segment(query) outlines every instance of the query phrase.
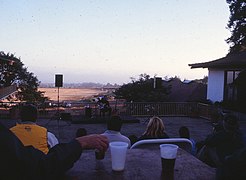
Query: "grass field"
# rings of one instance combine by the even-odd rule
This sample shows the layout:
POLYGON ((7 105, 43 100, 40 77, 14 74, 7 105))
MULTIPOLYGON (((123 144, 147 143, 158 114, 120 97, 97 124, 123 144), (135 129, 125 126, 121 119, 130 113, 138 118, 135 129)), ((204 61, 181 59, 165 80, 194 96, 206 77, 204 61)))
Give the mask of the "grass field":
MULTIPOLYGON (((107 93, 107 91, 104 91, 100 89, 95 88, 91 89, 87 88, 59 88, 59 100, 62 101, 76 101, 85 99, 89 99, 91 97, 96 96, 98 95, 107 93)), ((39 88, 39 90, 45 92, 45 96, 50 98, 50 100, 54 100, 57 101, 58 97, 58 88, 39 88)))

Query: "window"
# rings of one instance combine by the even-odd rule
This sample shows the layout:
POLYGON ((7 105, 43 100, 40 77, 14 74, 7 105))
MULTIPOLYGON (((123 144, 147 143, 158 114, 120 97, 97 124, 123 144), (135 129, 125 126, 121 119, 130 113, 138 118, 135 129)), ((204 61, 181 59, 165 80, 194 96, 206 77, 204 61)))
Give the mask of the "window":
POLYGON ((225 87, 224 92, 224 100, 236 100, 237 94, 237 90, 234 84, 233 83, 234 81, 238 76, 240 72, 241 71, 225 71, 225 84, 224 89, 225 87))

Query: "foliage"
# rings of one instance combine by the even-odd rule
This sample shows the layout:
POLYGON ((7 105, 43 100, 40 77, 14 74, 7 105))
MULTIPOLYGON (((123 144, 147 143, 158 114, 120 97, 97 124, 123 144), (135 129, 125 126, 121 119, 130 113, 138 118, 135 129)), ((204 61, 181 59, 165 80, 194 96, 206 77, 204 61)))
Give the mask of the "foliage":
POLYGON ((138 102, 161 102, 166 101, 167 96, 169 88, 163 87, 163 86, 156 89, 154 89, 154 79, 152 78, 150 78, 150 76, 146 74, 141 74, 140 73, 138 81, 133 78, 130 78, 133 80, 130 83, 122 85, 119 89, 115 91, 116 98, 122 98, 129 102, 131 101, 138 102))
POLYGON ((15 83, 16 83, 18 88, 18 92, 16 96, 18 100, 24 101, 37 102, 43 102, 48 98, 44 97, 44 92, 38 91, 38 87, 40 83, 37 78, 32 72, 28 72, 27 69, 19 58, 15 57, 15 55, 9 53, 5 54, 4 52, 0 52, 0 57, 9 60, 12 62, 8 69, 2 75, 0 84, 5 87, 9 86, 15 83))
POLYGON ((237 102, 236 102, 238 106, 240 111, 242 112, 246 112, 246 85, 245 81, 246 83, 246 70, 242 70, 244 71, 241 71, 239 75, 235 81, 234 84, 236 85, 237 89, 237 102))
POLYGON ((230 13, 231 13, 228 24, 227 25, 228 28, 231 32, 231 37, 230 37, 226 40, 229 45, 230 43, 230 50, 229 54, 237 53, 241 51, 246 50, 246 4, 245 0, 227 0, 227 2, 229 5, 230 13))

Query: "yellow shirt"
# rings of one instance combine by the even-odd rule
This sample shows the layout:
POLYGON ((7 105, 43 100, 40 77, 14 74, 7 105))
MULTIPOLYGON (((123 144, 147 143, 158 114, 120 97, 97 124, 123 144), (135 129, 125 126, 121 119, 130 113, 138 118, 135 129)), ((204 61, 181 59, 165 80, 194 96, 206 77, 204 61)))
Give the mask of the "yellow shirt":
POLYGON ((16 124, 16 126, 15 126, 10 129, 21 141, 24 145, 25 146, 30 146, 30 145, 42 151, 46 154, 48 153, 49 149, 48 150, 47 133, 47 129, 43 127, 39 126, 35 124, 16 124))

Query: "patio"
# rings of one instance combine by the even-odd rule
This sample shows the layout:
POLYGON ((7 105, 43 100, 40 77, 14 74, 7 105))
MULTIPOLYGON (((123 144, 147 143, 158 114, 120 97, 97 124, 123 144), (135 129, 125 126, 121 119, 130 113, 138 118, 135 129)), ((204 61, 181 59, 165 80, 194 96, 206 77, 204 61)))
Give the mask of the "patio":
MULTIPOLYGON (((169 117, 162 117, 163 121, 165 125, 167 134, 171 137, 178 137, 178 130, 180 126, 186 126, 190 129, 190 133, 191 137, 197 142, 203 140, 208 134, 212 132, 212 125, 210 121, 206 119, 201 118, 179 117, 173 117, 167 116, 169 117)), ((86 129, 88 134, 97 134, 103 133, 106 129, 106 123, 92 124, 69 124, 65 121, 61 121, 45 119, 38 119, 38 124, 43 126, 47 128, 51 132, 55 134, 60 142, 67 142, 74 138, 77 129, 82 127, 86 129)), ((139 119, 139 123, 124 123, 122 127, 121 133, 127 136, 134 134, 139 137, 145 130, 147 123, 144 122, 148 119, 146 117, 136 118, 139 119)), ((0 121, 8 127, 12 127, 16 122, 16 120, 6 119, 1 119, 0 121)), ((239 121, 241 131, 246 135, 246 121, 239 121)))

